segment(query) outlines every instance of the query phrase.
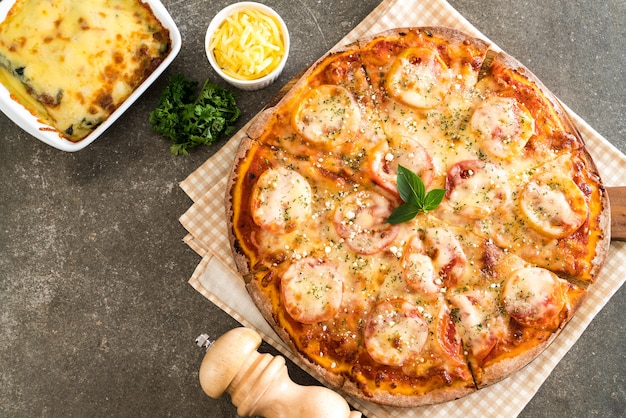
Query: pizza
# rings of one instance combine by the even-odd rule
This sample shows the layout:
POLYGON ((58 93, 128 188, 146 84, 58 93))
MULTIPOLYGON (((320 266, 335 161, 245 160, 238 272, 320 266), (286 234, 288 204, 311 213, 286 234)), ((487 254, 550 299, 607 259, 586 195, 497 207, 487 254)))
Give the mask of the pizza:
POLYGON ((295 354, 328 385, 349 395, 381 404, 407 407, 438 403, 463 397, 507 377, 529 363, 552 342, 576 311, 597 278, 609 249, 609 201, 596 166, 559 102, 533 74, 506 53, 494 51, 487 42, 449 28, 423 27, 388 30, 324 55, 303 74, 277 104, 267 108, 251 122, 240 145, 228 184, 226 204, 233 255, 248 291, 261 313, 295 354), (391 223, 389 218, 411 199, 406 190, 423 197, 438 189, 441 202, 391 223), (417 178, 423 190, 408 181, 417 178))

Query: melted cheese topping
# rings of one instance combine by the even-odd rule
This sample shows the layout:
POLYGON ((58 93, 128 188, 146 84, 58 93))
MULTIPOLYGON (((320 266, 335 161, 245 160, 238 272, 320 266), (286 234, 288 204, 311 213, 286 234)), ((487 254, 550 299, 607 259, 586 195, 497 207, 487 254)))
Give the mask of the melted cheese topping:
POLYGON ((494 346, 508 331, 505 320, 500 312, 500 305, 496 292, 481 289, 471 291, 461 294, 450 296, 450 302, 457 311, 456 316, 459 320, 460 328, 464 339, 470 347, 472 354, 476 357, 481 359, 485 357, 494 346))
POLYGON ((464 275, 466 271, 467 259, 464 251, 455 234, 443 227, 426 228, 422 237, 418 236, 411 238, 405 246, 402 261, 403 275, 410 288, 430 298, 439 294, 451 285, 455 285, 464 275))
POLYGON ((368 319, 365 330, 365 343, 368 352, 373 359, 382 364, 393 366, 401 366, 414 357, 420 354, 428 338, 428 325, 415 306, 407 302, 397 301, 393 303, 389 301, 385 301, 377 305, 368 319))
POLYGON ((471 117, 470 124, 472 129, 480 139, 485 150, 496 157, 504 159, 511 158, 520 153, 534 132, 534 120, 527 109, 513 98, 492 96, 478 105, 471 117))
POLYGON ((396 59, 388 75, 387 87, 391 95, 407 105, 419 108, 432 108, 441 104, 449 87, 449 76, 447 67, 435 50, 427 48, 406 48, 396 59))
POLYGON ((433 260, 424 253, 424 247, 420 238, 415 235, 407 244, 404 249, 402 261, 402 269, 404 278, 411 289, 431 297, 437 296, 440 291, 442 283, 433 264, 433 260))
POLYGON ((313 89, 300 101, 299 106, 293 115, 294 129, 308 140, 314 143, 321 143, 333 146, 339 145, 351 140, 358 130, 361 118, 360 112, 357 104, 350 92, 342 86, 322 85, 313 89))
POLYGON ((346 196, 340 203, 334 214, 334 224, 337 232, 355 252, 362 254, 374 254, 388 247, 397 235, 399 228, 385 223, 392 211, 392 204, 389 199, 375 192, 358 192, 346 196))
POLYGON ((18 0, 0 27, 0 64, 26 88, 22 91, 12 91, 19 98, 26 93, 41 105, 35 108, 28 106, 28 98, 19 100, 31 111, 57 129, 61 135, 75 141, 82 139, 110 115, 152 71, 169 51, 169 35, 147 6, 140 1, 102 0, 81 1, 77 0, 18 0))
POLYGON ((270 232, 280 234, 292 231, 308 219, 311 211, 311 187, 307 180, 299 173, 283 167, 275 169, 268 169, 259 177, 252 194, 251 203, 252 217, 257 225, 270 232))
POLYGON ((282 276, 281 287, 285 307, 290 316, 301 323, 313 323, 326 320, 335 316, 342 300, 342 293, 343 279, 335 266, 326 261, 321 261, 314 258, 308 257, 292 263, 282 276))
POLYGON ((548 325, 563 309, 564 301, 559 280, 554 274, 543 268, 532 267, 515 271, 505 282, 502 294, 502 301, 508 314, 522 325, 530 327, 548 325))
POLYGON ((446 228, 441 227, 437 228, 429 228, 425 230, 424 245, 432 259, 434 268, 438 271, 439 276, 446 286, 454 284, 464 275, 467 261, 464 251, 457 237, 450 231, 446 228))
POLYGON ((374 181, 391 192, 397 193, 397 166, 401 165, 409 169, 418 175, 426 187, 430 185, 435 175, 432 159, 427 149, 418 142, 410 137, 397 135, 388 141, 381 141, 374 149, 371 154, 370 161, 371 173, 374 181))
POLYGON ((452 208, 454 212, 463 217, 475 219, 487 217, 493 210, 506 203, 509 198, 510 188, 507 184, 508 176, 504 170, 491 163, 485 163, 475 160, 468 160, 460 163, 452 167, 448 172, 447 199, 446 204, 452 208))
POLYGON ((550 237, 565 237, 577 230, 586 221, 588 209, 585 196, 571 178, 550 173, 539 176, 530 181, 525 187, 520 202, 521 209, 530 225, 539 232, 550 237))

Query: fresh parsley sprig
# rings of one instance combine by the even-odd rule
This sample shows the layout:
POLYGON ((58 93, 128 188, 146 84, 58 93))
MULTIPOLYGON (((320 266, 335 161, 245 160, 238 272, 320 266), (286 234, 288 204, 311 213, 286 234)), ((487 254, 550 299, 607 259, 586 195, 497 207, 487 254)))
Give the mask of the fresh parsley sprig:
POLYGON ((150 113, 149 118, 153 130, 172 141, 170 148, 171 152, 176 155, 187 155, 189 149, 202 144, 210 145, 216 142, 220 137, 232 134, 235 129, 234 124, 241 114, 237 105, 234 93, 206 80, 197 97, 193 97, 199 83, 193 81, 189 81, 181 74, 175 74, 161 94, 157 107, 150 113))
POLYGON ((404 203, 396 208, 387 219, 387 223, 392 224, 399 224, 411 220, 421 212, 425 213, 436 208, 440 204, 444 197, 445 193, 445 189, 433 189, 427 192, 424 184, 420 177, 412 171, 401 165, 398 165, 397 178, 397 188, 400 196, 404 203))

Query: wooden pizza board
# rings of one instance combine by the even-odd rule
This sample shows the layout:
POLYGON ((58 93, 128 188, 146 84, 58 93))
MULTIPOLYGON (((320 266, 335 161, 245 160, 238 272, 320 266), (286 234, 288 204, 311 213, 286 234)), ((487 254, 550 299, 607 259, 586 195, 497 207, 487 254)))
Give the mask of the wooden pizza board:
POLYGON ((622 186, 618 187, 607 187, 606 190, 607 190, 610 202, 611 218, 611 239, 618 241, 626 241, 626 186, 622 186))

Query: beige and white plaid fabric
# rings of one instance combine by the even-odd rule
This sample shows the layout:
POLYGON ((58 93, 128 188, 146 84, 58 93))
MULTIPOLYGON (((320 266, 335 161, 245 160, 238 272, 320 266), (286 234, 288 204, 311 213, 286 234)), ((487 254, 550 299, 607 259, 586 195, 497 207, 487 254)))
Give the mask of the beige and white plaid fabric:
MULTIPOLYGON (((194 202, 179 220, 189 233, 183 240, 203 258, 188 282, 197 290, 243 325, 257 330, 267 342, 293 361, 304 367, 287 349, 264 320, 248 296, 240 276, 236 271, 230 251, 224 207, 225 185, 238 145, 245 132, 246 127, 236 134, 214 155, 182 182, 180 186, 194 202)), ((591 321, 623 283, 626 277, 621 271, 626 263, 626 242, 613 242, 607 262, 597 283, 592 286, 588 296, 581 308, 553 344, 528 366, 501 382, 462 399, 444 404, 410 409, 386 407, 348 398, 350 403, 369 417, 477 417, 516 416, 533 396, 557 364, 577 340, 591 321)), ((439 25, 453 27, 489 41, 475 28, 444 0, 385 0, 334 48, 340 47, 361 37, 394 27, 439 25)), ((579 117, 567 109, 582 134, 607 186, 623 185, 623 180, 626 176, 626 157, 622 154, 579 117)))

